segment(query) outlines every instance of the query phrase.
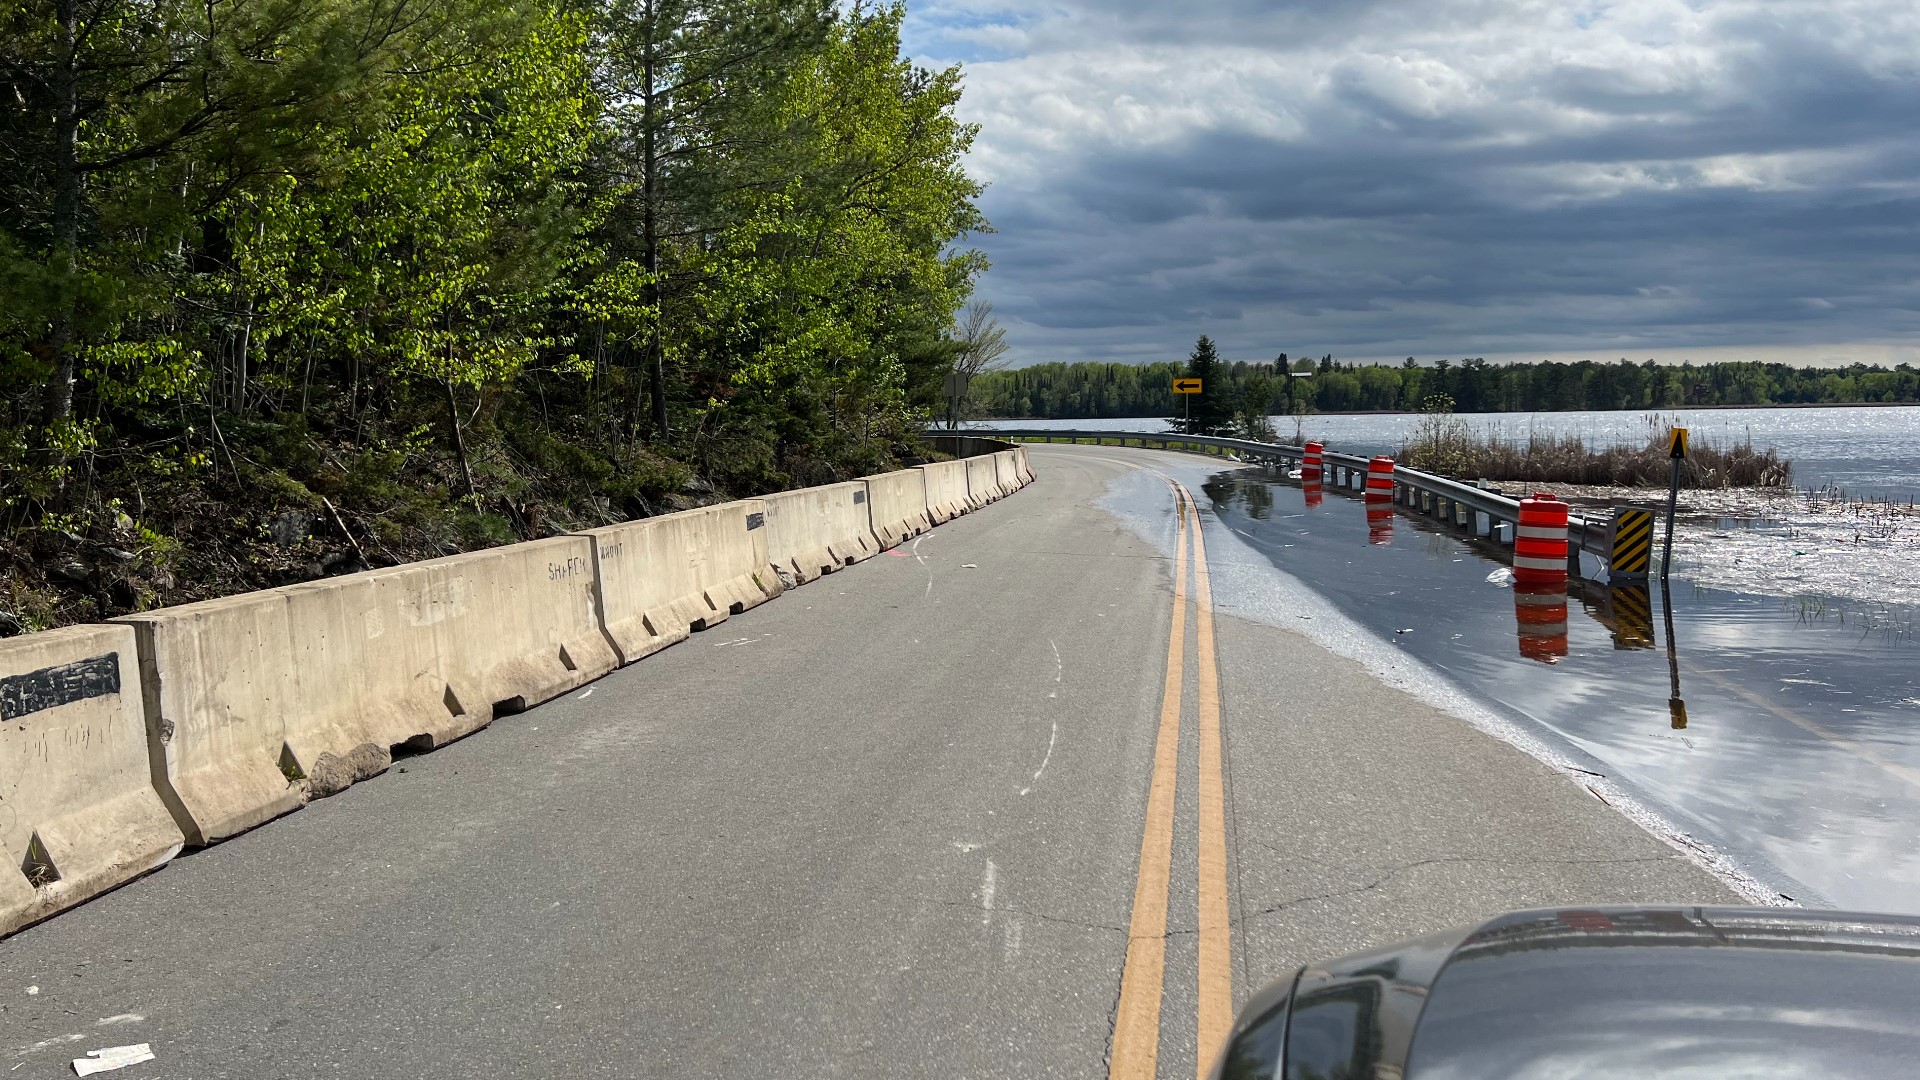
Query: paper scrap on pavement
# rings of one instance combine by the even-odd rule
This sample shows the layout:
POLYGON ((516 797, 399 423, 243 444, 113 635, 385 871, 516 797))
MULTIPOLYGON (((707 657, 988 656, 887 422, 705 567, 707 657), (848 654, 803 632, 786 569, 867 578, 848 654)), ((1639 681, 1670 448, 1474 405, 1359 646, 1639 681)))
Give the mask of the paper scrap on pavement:
POLYGON ((82 1076, 124 1068, 139 1063, 156 1059, 148 1043, 123 1046, 111 1047, 88 1051, 88 1057, 73 1060, 72 1065, 76 1074, 82 1076))

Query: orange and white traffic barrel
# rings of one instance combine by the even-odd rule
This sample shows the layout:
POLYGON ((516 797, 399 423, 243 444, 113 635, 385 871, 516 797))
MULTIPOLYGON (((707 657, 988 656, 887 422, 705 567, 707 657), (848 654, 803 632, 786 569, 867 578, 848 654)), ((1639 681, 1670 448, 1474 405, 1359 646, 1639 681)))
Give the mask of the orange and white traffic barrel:
POLYGON ((1525 658, 1549 664, 1555 663, 1568 655, 1568 601, 1564 574, 1558 582, 1521 581, 1517 569, 1514 590, 1519 654, 1525 658))
POLYGON ((1564 583, 1568 576, 1568 506, 1550 493, 1538 493, 1520 501, 1514 549, 1513 571, 1516 582, 1564 583))
POLYGON ((1317 478, 1322 475, 1324 447, 1322 443, 1315 441, 1310 441, 1304 444, 1304 452, 1302 466, 1303 478, 1310 475, 1317 478))
POLYGON ((1391 457, 1377 456, 1370 460, 1365 486, 1364 501, 1369 531, 1369 544, 1385 546, 1391 543, 1394 513, 1392 508, 1395 462, 1391 457))
POLYGON ((1395 481, 1395 462, 1391 457, 1377 456, 1370 460, 1366 483, 1365 500, 1368 504, 1379 503, 1392 504, 1395 481))

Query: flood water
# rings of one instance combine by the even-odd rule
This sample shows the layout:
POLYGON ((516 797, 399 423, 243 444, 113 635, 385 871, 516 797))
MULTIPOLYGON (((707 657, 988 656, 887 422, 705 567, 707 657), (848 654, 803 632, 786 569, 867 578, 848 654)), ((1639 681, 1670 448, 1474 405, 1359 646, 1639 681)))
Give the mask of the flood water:
POLYGON ((1813 905, 1920 913, 1920 646, 1912 610, 1746 595, 1673 580, 1671 639, 1657 578, 1649 588, 1617 589, 1575 581, 1569 594, 1539 596, 1514 589, 1506 551, 1402 507, 1370 521, 1358 498, 1326 490, 1312 508, 1299 483, 1251 469, 1215 474, 1202 485, 1218 523, 1275 566, 1300 580, 1386 644, 1442 672, 1468 693, 1583 754, 1612 781, 1785 896, 1813 905))
MULTIPOLYGON (((1688 426, 1695 439, 1728 445, 1749 440, 1759 448, 1774 447, 1793 462, 1793 483, 1802 488, 1836 486, 1857 499, 1920 500, 1920 407, 1825 407, 1799 408, 1457 414, 1476 431, 1522 440, 1530 434, 1552 435, 1575 434, 1597 446, 1646 440, 1652 423, 1688 426)), ((1291 443, 1297 435, 1322 441, 1331 449, 1364 456, 1397 453, 1421 418, 1412 414, 1322 415, 1271 418, 1279 438, 1291 443)), ((1055 421, 980 421, 976 427, 1160 432, 1169 428, 1162 418, 1055 421)))
MULTIPOLYGON (((1217 605, 1225 613, 1304 633, 1364 669, 1561 765, 1591 773, 1597 794, 1625 795, 1624 810, 1651 812, 1663 831, 1710 851, 1764 888, 1801 904, 1920 914, 1920 640, 1914 608, 1804 597, 1788 599, 1699 586, 1675 570, 1669 629, 1660 585, 1618 589, 1576 579, 1567 593, 1514 588, 1507 550, 1402 507, 1368 509, 1353 493, 1308 490, 1271 469, 1232 469, 1168 453, 1154 467, 1184 481, 1202 502, 1217 605)), ((1134 471, 1114 481, 1105 505, 1150 541, 1165 545, 1165 488, 1149 474, 1134 471)))

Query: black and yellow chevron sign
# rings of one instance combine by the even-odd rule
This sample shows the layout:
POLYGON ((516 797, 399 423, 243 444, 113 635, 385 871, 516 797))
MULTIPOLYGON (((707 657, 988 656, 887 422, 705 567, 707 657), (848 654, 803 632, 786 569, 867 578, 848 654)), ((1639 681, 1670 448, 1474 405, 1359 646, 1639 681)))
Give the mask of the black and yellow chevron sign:
POLYGON ((1654 515, 1651 511, 1621 508, 1615 511, 1609 565, 1609 576, 1613 578, 1643 578, 1648 576, 1654 515))

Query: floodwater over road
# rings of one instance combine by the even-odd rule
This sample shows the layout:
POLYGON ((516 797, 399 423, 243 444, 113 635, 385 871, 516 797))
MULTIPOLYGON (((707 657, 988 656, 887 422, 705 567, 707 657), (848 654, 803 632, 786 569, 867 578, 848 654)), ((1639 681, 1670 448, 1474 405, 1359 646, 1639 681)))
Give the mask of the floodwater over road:
MULTIPOLYGON (((1653 434, 1650 424, 1689 426, 1696 438, 1725 446, 1750 440, 1758 448, 1776 448, 1793 463, 1793 481, 1799 488, 1836 486, 1852 497, 1906 502, 1920 497, 1920 406, 1838 406, 1805 408, 1641 410, 1523 413, 1462 413, 1457 416, 1477 432, 1521 441, 1532 435, 1579 435, 1591 445, 1639 442, 1653 434)), ((1422 419, 1416 414, 1321 415, 1272 417, 1275 433, 1290 443, 1297 435, 1325 442, 1330 449, 1365 456, 1397 453, 1422 419)), ((981 421, 975 427, 1160 432, 1169 428, 1161 417, 1099 420, 981 421)))
MULTIPOLYGON (((1238 560, 1242 572, 1219 585, 1224 608, 1321 638, 1346 655, 1439 673, 1438 686, 1409 687, 1490 711, 1506 727, 1593 778, 1596 796, 1619 791, 1783 897, 1811 905, 1920 913, 1920 645, 1911 608, 1750 595, 1673 580, 1670 629, 1660 588, 1618 589, 1576 581, 1567 595, 1516 590, 1506 570, 1509 552, 1402 508, 1370 519, 1359 498, 1331 490, 1312 492, 1268 469, 1215 472, 1194 461, 1177 466, 1182 474, 1204 473, 1203 490, 1224 542, 1220 561, 1238 560)), ((1116 484, 1115 509, 1134 501, 1116 484)))

